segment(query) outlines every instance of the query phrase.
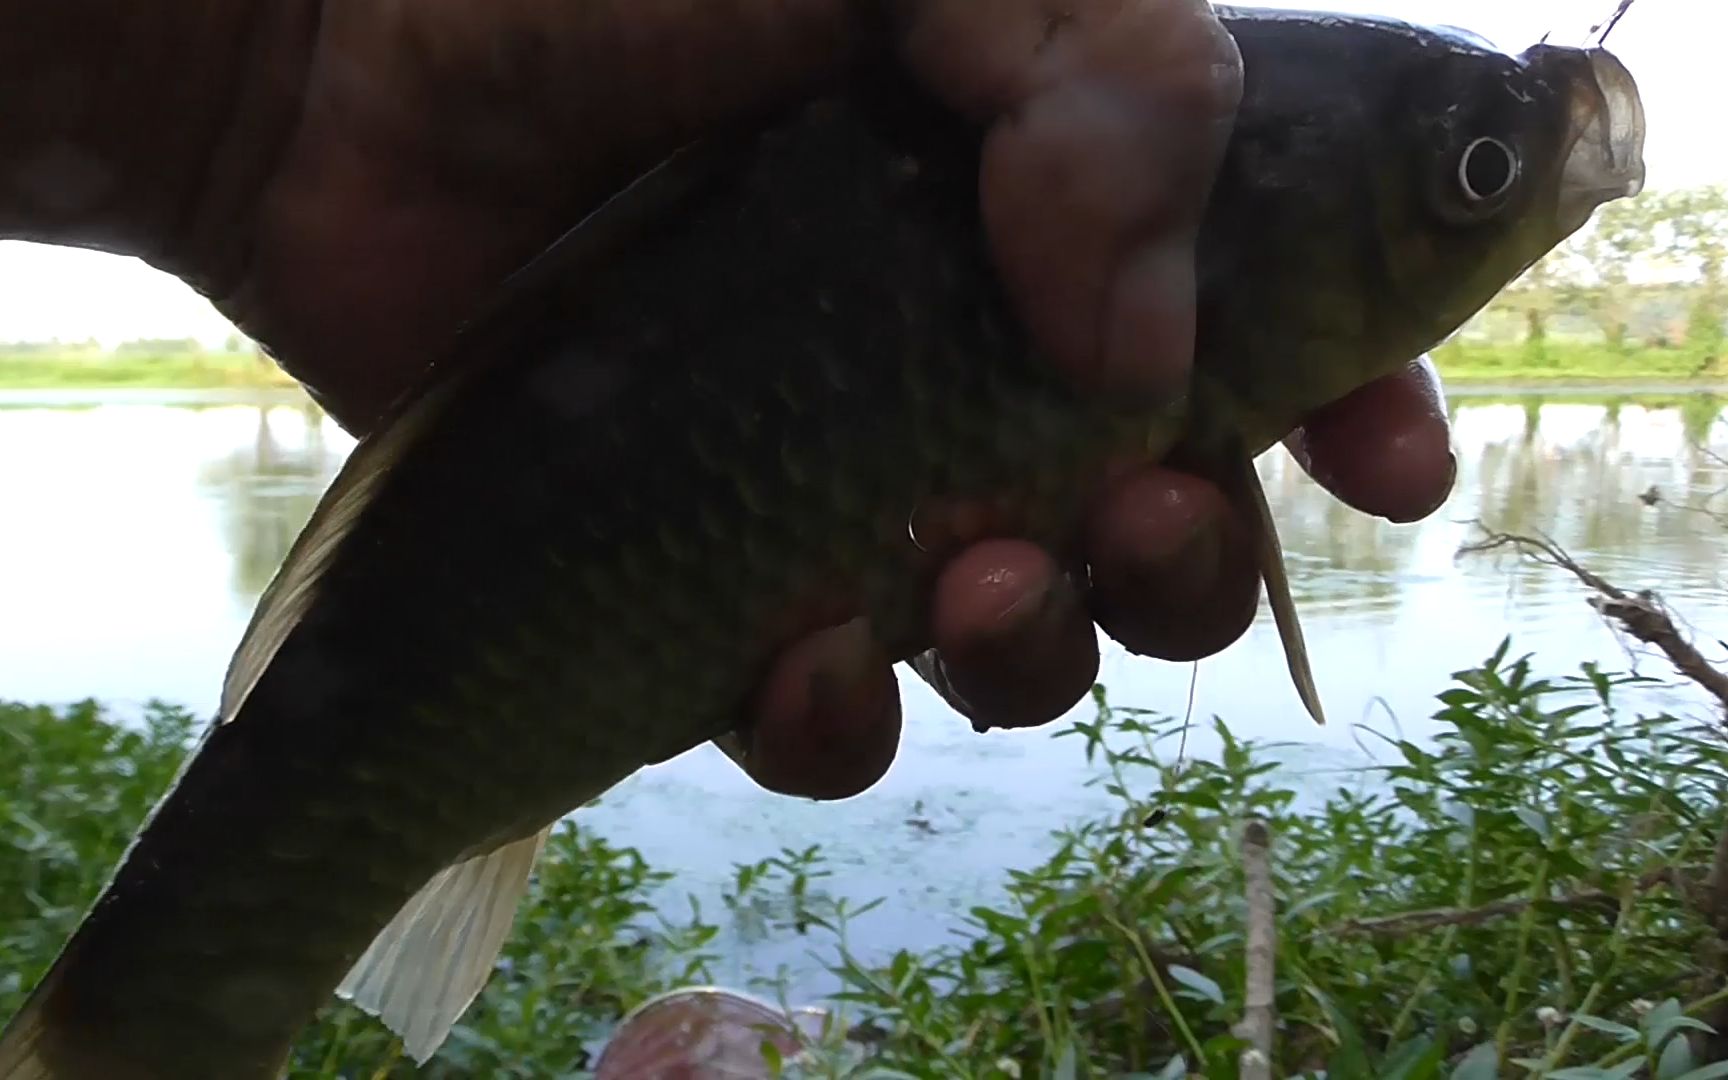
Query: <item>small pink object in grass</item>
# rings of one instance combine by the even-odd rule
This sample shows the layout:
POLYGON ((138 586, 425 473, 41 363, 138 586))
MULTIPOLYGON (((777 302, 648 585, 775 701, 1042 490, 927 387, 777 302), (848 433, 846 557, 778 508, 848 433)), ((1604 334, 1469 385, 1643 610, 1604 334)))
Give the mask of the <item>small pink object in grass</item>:
POLYGON ((763 1044, 772 1044, 782 1061, 791 1060, 808 1040, 818 1037, 827 1016, 819 1010, 801 1009, 792 1014, 747 995, 717 987, 694 987, 672 991, 642 1003, 622 1020, 599 1059, 594 1080, 775 1080, 763 1044))

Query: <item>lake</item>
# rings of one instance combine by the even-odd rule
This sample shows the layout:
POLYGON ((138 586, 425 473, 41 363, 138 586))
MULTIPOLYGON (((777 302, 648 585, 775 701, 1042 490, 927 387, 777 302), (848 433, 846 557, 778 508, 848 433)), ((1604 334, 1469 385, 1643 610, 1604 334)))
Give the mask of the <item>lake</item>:
MULTIPOLYGON (((1290 688, 1269 611, 1237 645, 1199 666, 1194 716, 1223 716, 1238 734, 1293 743, 1279 752, 1289 774, 1313 790, 1329 789, 1371 761, 1359 724, 1421 738, 1432 731, 1433 696, 1455 671, 1482 661, 1506 633, 1549 674, 1571 674, 1584 659, 1626 669, 1626 647, 1585 604, 1580 587, 1559 572, 1503 558, 1455 556, 1479 517, 1504 530, 1545 531, 1591 568, 1626 587, 1658 589, 1708 643, 1727 636, 1724 527, 1691 507, 1708 502, 1728 511, 1728 426, 1718 396, 1638 393, 1608 398, 1564 391, 1455 394, 1453 407, 1460 476, 1452 500, 1425 523, 1397 527, 1347 511, 1323 493, 1278 449, 1259 462, 1285 546, 1330 727, 1315 729, 1290 688)), ((228 659, 257 597, 354 441, 297 393, 139 393, 0 393, 0 698, 57 703, 96 696, 126 716, 152 697, 210 712, 228 659)), ((683 893, 697 893, 709 918, 725 916, 716 899, 734 864, 821 842, 836 872, 835 893, 886 902, 853 927, 853 943, 868 960, 897 945, 928 946, 946 940, 969 906, 998 897, 1004 869, 1038 861, 1052 830, 1107 806, 1073 739, 1051 741, 1052 729, 975 735, 913 676, 902 677, 908 716, 902 755, 884 782, 855 800, 822 805, 765 795, 708 746, 635 776, 579 819, 680 875, 669 913, 684 914, 683 893)), ((1115 701, 1177 714, 1185 708, 1193 668, 1138 659, 1107 645, 1101 675, 1115 701)), ((727 930, 729 981, 788 964, 801 994, 828 986, 802 940, 760 940, 748 924, 727 930)), ((1682 687, 1650 691, 1644 705, 1704 713, 1699 697, 1682 687)), ((1187 752, 1206 757, 1215 744, 1197 729, 1187 752)), ((1644 655, 1639 669, 1668 679, 1666 664, 1644 655)))

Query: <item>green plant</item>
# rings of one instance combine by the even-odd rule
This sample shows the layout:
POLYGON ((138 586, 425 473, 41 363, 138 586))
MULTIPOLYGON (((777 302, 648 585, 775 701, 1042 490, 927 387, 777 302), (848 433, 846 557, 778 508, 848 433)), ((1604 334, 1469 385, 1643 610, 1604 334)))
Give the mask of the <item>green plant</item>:
POLYGON ((1122 808, 1114 818, 1063 830, 1044 865, 1011 874, 1010 904, 975 910, 963 941, 927 956, 902 953, 881 969, 844 961, 845 999, 879 1029, 874 1061, 914 1076, 1237 1075, 1242 1044, 1231 1028, 1244 1013, 1242 822, 1253 817, 1270 825, 1278 902, 1275 1076, 1363 1077, 1594 1076, 1624 1061, 1668 1055, 1670 1071, 1704 1054, 1704 1044, 1660 1042, 1674 1030, 1635 1026, 1645 998, 1692 1024, 1723 1000, 1723 951, 1708 890, 1728 773, 1728 750, 1717 731, 1667 716, 1620 717, 1614 695, 1641 682, 1586 667, 1571 679, 1541 680, 1502 648, 1440 696, 1443 732, 1431 747, 1383 735, 1393 756, 1376 789, 1338 787, 1319 808, 1299 809, 1296 789, 1278 781, 1275 748, 1244 744, 1219 720, 1220 758, 1176 768, 1154 752, 1178 733, 1178 721, 1111 705, 1100 689, 1097 717, 1063 734, 1082 738, 1122 808))
MULTIPOLYGON (((1117 809, 1058 831, 1042 863, 1007 873, 1005 902, 975 907, 951 946, 864 965, 849 944, 850 931, 871 908, 840 897, 818 847, 739 864, 723 902, 735 924, 754 934, 811 933, 841 979, 829 1035, 784 1068, 787 1076, 840 1078, 1231 1077, 1241 1075, 1247 973, 1244 823, 1258 820, 1269 829, 1274 932, 1272 1076, 1389 1080, 1723 1076, 1724 961, 1721 844, 1728 747, 1714 727, 1625 709, 1643 681, 1585 666, 1573 677, 1542 679, 1505 644, 1438 696, 1439 737, 1423 744, 1382 732, 1387 763, 1321 796, 1281 769, 1279 746, 1242 741, 1219 719, 1215 760, 1177 762, 1180 720, 1116 704, 1097 687, 1095 716, 1057 734, 1082 746, 1117 809)), ((569 822, 554 835, 495 977, 432 1061, 415 1071, 386 1030, 347 1005, 333 1001, 297 1045, 292 1077, 582 1077, 610 1029, 632 1006, 672 986, 707 981, 719 931, 694 905, 677 919, 654 905, 671 876, 569 822)), ((10 1012, 64 938, 182 756, 192 725, 185 713, 154 705, 141 728, 119 727, 89 702, 66 710, 1 706, 0 884, 0 1012, 10 1012)))

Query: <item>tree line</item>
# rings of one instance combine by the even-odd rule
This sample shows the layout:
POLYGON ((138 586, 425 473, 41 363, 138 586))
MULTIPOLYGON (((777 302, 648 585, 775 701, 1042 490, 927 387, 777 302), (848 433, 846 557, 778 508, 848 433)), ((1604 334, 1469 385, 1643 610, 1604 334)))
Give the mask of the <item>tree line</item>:
MULTIPOLYGON (((1586 226, 1527 270, 1467 325, 1460 339, 1521 344, 1531 355, 1542 355, 1551 340, 1598 343, 1619 354, 1638 348, 1683 349, 1705 361, 1723 356, 1728 320, 1728 184, 1650 191, 1600 207, 1586 226)), ((250 341, 236 333, 217 350, 209 350, 195 339, 142 339, 119 344, 112 351, 117 356, 188 356, 256 352, 250 341)), ((0 357, 85 356, 106 352, 94 339, 84 341, 0 342, 0 357)))
POLYGON ((1553 336, 1593 338, 1618 353, 1635 347, 1685 348, 1711 358, 1722 355, 1728 299, 1724 276, 1728 253, 1728 184, 1694 188, 1647 192, 1602 206, 1588 225, 1531 267, 1471 323, 1471 335, 1521 341, 1528 350, 1541 352, 1553 336))

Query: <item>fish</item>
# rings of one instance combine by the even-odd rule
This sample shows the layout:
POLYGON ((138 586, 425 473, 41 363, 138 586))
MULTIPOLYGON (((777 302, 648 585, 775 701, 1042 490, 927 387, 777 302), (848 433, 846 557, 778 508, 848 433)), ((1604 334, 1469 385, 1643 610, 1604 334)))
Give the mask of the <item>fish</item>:
MULTIPOLYGON (((1196 366, 1185 395, 1152 401, 1080 392, 1041 360, 994 273, 976 202, 982 128, 938 106, 890 62, 820 96, 685 147, 623 189, 517 275, 348 457, 263 595, 230 664, 217 714, 50 969, 0 1035, 2 1080, 247 1080, 281 1074, 297 1034, 332 997, 348 999, 392 1029, 414 1061, 427 1061, 486 983, 551 827, 636 772, 732 732, 774 654, 802 634, 860 617, 898 661, 923 650, 929 588, 948 551, 920 543, 910 522, 932 499, 987 499, 1002 531, 1071 553, 1088 477, 1122 455, 1220 466, 1265 508, 1252 463, 1316 407, 1422 356, 1605 203, 1643 187, 1643 108, 1632 74, 1605 48, 1538 45, 1513 56, 1461 33, 1376 18, 1218 7, 1243 57, 1243 98, 1199 231, 1196 366)), ((1266 584, 1306 700, 1315 698, 1271 529, 1266 584)))

